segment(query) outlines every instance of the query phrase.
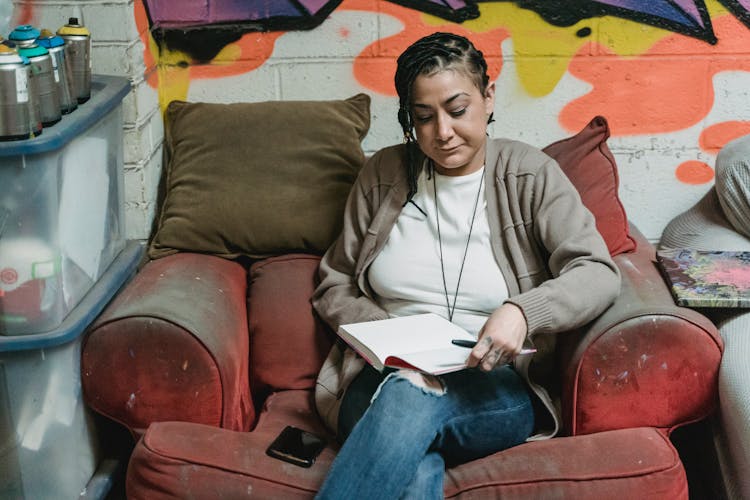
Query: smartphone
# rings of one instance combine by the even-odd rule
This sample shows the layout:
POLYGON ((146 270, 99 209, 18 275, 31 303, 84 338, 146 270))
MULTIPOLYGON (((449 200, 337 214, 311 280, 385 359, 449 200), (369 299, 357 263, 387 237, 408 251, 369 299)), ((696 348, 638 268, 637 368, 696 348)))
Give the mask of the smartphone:
POLYGON ((307 431, 291 426, 287 426, 275 439, 266 450, 267 455, 299 466, 308 468, 312 466, 316 458, 325 447, 326 443, 323 439, 307 431))

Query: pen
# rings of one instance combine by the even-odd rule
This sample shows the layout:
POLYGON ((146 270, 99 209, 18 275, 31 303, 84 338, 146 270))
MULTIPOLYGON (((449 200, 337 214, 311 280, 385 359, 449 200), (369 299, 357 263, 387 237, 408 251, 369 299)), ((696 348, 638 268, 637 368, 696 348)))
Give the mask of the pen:
MULTIPOLYGON (((471 340, 459 339, 452 339, 451 343, 458 346, 468 348, 472 348, 476 345, 476 341, 471 340)), ((520 351, 519 355, 530 354, 537 352, 537 348, 524 348, 520 351)))

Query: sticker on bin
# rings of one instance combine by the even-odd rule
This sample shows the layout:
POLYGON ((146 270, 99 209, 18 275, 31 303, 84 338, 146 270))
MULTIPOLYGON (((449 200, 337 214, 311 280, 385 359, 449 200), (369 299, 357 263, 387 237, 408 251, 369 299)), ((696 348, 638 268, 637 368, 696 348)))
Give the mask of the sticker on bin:
POLYGON ((0 316, 5 322, 22 323, 36 320, 54 305, 61 259, 48 244, 38 238, 0 238, 0 316))

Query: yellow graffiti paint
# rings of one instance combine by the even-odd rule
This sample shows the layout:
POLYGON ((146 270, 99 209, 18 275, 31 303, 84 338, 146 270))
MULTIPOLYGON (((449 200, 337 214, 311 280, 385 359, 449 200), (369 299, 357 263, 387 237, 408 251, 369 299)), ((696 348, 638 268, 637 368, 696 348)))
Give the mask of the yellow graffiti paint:
POLYGON ((170 50, 164 45, 158 48, 154 42, 156 49, 151 51, 155 59, 159 77, 158 90, 160 108, 163 114, 170 102, 174 100, 186 100, 190 84, 190 64, 191 58, 186 54, 180 51, 170 50))
POLYGON ((212 59, 211 64, 222 65, 229 65, 234 63, 240 59, 242 54, 242 49, 235 43, 230 43, 222 48, 216 56, 212 59))
POLYGON ((706 0, 705 3, 709 14, 712 19, 721 15, 729 13, 729 11, 717 0, 706 0))
MULTIPOLYGON (((565 73, 573 57, 597 56, 598 45, 621 57, 639 56, 648 50, 658 41, 674 33, 637 22, 611 16, 596 17, 582 20, 572 26, 562 27, 551 25, 534 11, 522 8, 512 2, 488 2, 479 4, 481 17, 461 24, 467 29, 476 32, 485 32, 492 29, 503 28, 509 32, 512 43, 514 59, 522 88, 532 97, 541 97, 551 93, 565 73), (578 36, 579 31, 586 28, 590 29, 590 35, 578 36)), ((718 0, 709 0, 707 4, 712 15, 720 14, 724 9, 718 4, 718 0)), ((435 17, 424 15, 425 22, 437 25, 445 22, 435 17)))

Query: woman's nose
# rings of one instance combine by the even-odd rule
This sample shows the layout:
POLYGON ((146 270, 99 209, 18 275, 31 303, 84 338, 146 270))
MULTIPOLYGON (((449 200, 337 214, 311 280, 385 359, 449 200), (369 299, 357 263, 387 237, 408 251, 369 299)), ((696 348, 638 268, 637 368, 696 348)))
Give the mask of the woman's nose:
POLYGON ((436 121, 436 126, 437 128, 436 133, 438 140, 445 141, 451 138, 453 134, 452 124, 449 116, 443 114, 439 114, 436 121))

